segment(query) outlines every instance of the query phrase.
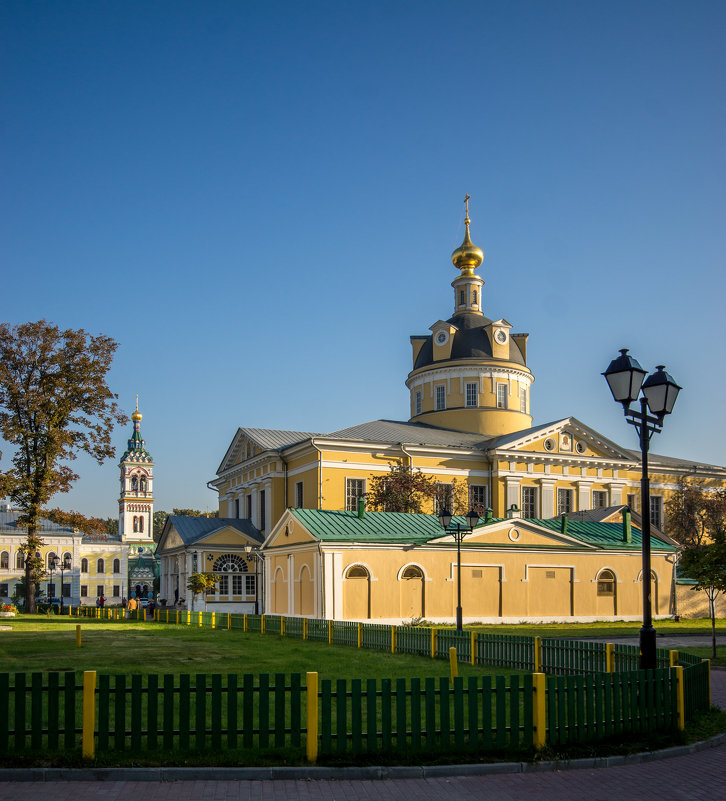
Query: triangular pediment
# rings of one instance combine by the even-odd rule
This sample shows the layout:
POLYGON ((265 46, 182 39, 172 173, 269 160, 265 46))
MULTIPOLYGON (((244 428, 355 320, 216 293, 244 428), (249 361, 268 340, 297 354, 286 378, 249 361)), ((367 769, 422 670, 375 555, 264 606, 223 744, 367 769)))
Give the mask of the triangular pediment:
POLYGON ((264 542, 262 548, 277 548, 308 543, 319 543, 318 539, 312 535, 299 519, 298 519, 287 509, 278 522, 274 527, 264 542))
MULTIPOLYGON (((529 520, 519 519, 509 519, 479 526, 470 534, 465 535, 462 541, 462 547, 481 545, 482 546, 501 546, 543 548, 554 548, 593 549, 592 545, 586 543, 571 535, 553 531, 537 525, 529 520)), ((448 535, 429 542, 440 544, 456 542, 452 536, 448 535)))
POLYGON ((257 547, 259 543, 233 526, 226 525, 210 532, 196 540, 194 546, 223 546, 238 547, 248 545, 252 545, 257 547))
POLYGON ((239 428, 236 433, 217 471, 217 476, 250 458, 250 452, 259 447, 244 429, 239 428))
POLYGON ((506 458, 517 453, 535 453, 564 457, 603 459, 611 461, 634 463, 633 454, 572 416, 561 420, 517 432, 494 440, 490 445, 490 453, 506 458))

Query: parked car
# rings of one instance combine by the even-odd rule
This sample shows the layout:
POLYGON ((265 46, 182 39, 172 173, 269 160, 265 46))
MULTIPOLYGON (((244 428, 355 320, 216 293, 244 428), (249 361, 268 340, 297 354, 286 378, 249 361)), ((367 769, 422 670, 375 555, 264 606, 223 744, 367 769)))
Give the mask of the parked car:
POLYGON ((149 599, 147 598, 142 598, 140 599, 139 600, 139 604, 142 608, 146 608, 147 607, 149 603, 149 599))

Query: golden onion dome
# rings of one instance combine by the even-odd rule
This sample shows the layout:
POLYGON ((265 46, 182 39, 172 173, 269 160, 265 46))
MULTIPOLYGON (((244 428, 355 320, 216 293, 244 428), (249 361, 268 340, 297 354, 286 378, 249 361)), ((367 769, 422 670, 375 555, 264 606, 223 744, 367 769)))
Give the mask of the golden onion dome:
POLYGON ((142 415, 137 409, 132 413, 131 417, 134 422, 141 421, 142 419, 142 415))
POLYGON ((462 271, 462 275, 471 275, 476 268, 482 264, 484 257, 483 250, 472 243, 469 232, 470 221, 467 210, 465 221, 466 230, 464 240, 461 246, 454 250, 451 257, 454 265, 462 271))

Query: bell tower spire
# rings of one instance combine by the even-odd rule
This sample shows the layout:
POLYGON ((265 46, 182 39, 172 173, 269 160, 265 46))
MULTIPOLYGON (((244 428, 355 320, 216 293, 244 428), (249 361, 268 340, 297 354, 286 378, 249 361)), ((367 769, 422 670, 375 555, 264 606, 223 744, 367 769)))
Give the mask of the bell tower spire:
POLYGON ((481 265, 484 259, 484 252, 472 242, 469 228, 471 221, 469 215, 469 205, 470 195, 466 194, 464 201, 465 209, 465 235, 462 244, 454 250, 451 256, 452 262, 460 271, 460 276, 452 282, 455 297, 454 314, 459 314, 467 312, 481 314, 481 292, 484 282, 482 278, 475 274, 474 270, 481 265))
POLYGON ((123 542, 153 542, 153 460, 146 448, 146 441, 142 438, 140 428, 143 415, 139 411, 137 394, 135 411, 131 415, 133 423, 133 431, 120 462, 119 530, 123 542))

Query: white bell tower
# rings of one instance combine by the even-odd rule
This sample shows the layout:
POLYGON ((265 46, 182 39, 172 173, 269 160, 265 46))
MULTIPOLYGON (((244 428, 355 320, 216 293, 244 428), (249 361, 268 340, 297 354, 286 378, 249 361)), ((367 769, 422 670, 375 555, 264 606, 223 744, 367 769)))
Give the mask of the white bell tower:
POLYGON ((135 410, 132 414, 133 428, 132 436, 128 441, 128 446, 120 461, 119 531, 123 542, 144 543, 153 543, 153 461, 151 455, 145 450, 145 441, 141 438, 140 427, 142 416, 138 409, 138 395, 135 410))

